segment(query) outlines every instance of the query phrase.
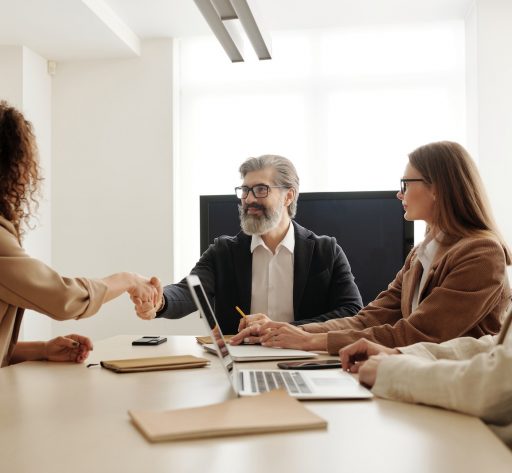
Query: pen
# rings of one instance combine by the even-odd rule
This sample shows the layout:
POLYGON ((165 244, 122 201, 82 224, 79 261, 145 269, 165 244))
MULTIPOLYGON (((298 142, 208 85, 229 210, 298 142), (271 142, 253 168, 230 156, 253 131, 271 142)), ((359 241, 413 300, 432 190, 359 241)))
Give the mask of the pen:
POLYGON ((245 318, 247 317, 245 313, 237 306, 235 306, 235 308, 242 317, 245 318))

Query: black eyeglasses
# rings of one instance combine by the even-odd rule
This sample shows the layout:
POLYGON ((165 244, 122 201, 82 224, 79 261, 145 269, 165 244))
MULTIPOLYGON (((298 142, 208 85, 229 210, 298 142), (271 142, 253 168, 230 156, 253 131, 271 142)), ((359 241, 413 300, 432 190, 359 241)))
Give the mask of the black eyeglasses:
POLYGON ((290 188, 286 186, 271 186, 264 184, 258 184, 252 187, 244 186, 236 187, 235 190, 236 196, 240 199, 246 199, 250 192, 252 192, 255 198, 266 198, 272 188, 290 188))
POLYGON ((428 182, 424 179, 419 178, 415 179, 407 179, 403 178, 401 179, 400 180, 400 191, 403 195, 406 192, 407 188, 407 184, 410 182, 428 182))

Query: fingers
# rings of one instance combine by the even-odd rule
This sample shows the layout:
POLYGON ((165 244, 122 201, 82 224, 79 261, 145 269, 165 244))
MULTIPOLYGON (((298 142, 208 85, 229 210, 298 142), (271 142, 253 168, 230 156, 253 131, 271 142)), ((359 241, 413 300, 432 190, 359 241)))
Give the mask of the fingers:
POLYGON ((267 321, 261 325, 262 332, 263 331, 273 330, 281 328, 290 327, 291 325, 287 323, 283 322, 276 322, 269 319, 267 321))
POLYGON ((339 352, 339 354, 342 366, 344 370, 352 372, 358 372, 359 368, 358 363, 365 361, 368 357, 368 347, 365 339, 361 339, 343 348, 339 352))
POLYGON ((270 321, 263 324, 260 327, 261 343, 271 343, 275 339, 281 334, 290 333, 294 333, 297 329, 293 326, 287 323, 270 321))
POLYGON ((242 343, 251 344, 255 344, 259 343, 260 339, 260 325, 252 325, 242 330, 232 338, 231 337, 230 344, 233 345, 238 345, 242 343))
POLYGON ((369 357, 380 353, 384 353, 390 349, 365 339, 360 339, 355 342, 343 348, 339 352, 339 354, 343 369, 355 373, 359 372, 359 369, 369 357))
POLYGON ((80 346, 79 350, 75 357, 74 361, 77 363, 82 363, 86 360, 89 355, 90 349, 89 351, 86 347, 80 346))
POLYGON ((163 295, 163 290, 161 282, 157 277, 153 276, 150 280, 150 283, 155 289, 153 301, 154 306, 157 307, 160 305, 163 295))
POLYGON ((239 332, 244 329, 248 327, 256 324, 261 325, 272 320, 264 314, 260 313, 255 314, 251 314, 247 315, 241 319, 239 325, 238 330, 239 332))
POLYGON ((88 337, 77 334, 70 334, 65 337, 74 340, 84 347, 88 349, 86 350, 92 351, 93 349, 93 344, 91 340, 88 337))
POLYGON ((247 323, 247 317, 243 317, 242 319, 241 317, 238 328, 238 332, 240 332, 246 328, 247 328, 248 324, 247 323))
POLYGON ((368 361, 363 365, 359 371, 359 382, 364 386, 370 389, 374 386, 376 380, 378 367, 382 359, 388 355, 382 354, 384 355, 370 357, 368 361))
POLYGON ((138 317, 144 320, 150 320, 156 317, 156 308, 152 302, 143 302, 139 297, 133 297, 132 301, 134 302, 135 306, 135 310, 138 317))
POLYGON ((160 281, 156 277, 149 279, 139 275, 135 275, 135 283, 133 287, 128 291, 131 297, 131 298, 136 297, 140 298, 142 301, 146 302, 151 301, 155 306, 155 302, 158 298, 159 286, 161 291, 161 286, 160 281))
POLYGON ((139 306, 136 307, 136 312, 139 318, 143 319, 144 320, 151 320, 155 318, 156 316, 156 312, 155 308, 152 304, 152 303, 147 302, 149 303, 143 303, 139 306))
POLYGON ((54 342, 55 345, 62 349, 62 348, 73 349, 77 349, 77 351, 80 345, 79 341, 72 338, 68 335, 69 336, 59 336, 52 340, 50 340, 50 342, 54 342))
POLYGON ((66 336, 66 339, 72 340, 73 342, 78 344, 78 346, 74 345, 69 354, 69 360, 78 363, 82 363, 86 360, 90 353, 93 349, 93 345, 91 340, 87 337, 77 334, 71 334, 66 336))

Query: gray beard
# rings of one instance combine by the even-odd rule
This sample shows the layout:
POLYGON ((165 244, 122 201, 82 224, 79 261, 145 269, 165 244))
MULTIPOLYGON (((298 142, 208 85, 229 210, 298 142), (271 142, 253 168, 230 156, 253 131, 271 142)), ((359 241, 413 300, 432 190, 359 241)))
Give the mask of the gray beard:
POLYGON ((261 216, 247 214, 246 210, 240 205, 238 206, 241 226, 243 232, 248 235, 262 235, 272 230, 277 227, 280 221, 282 212, 284 208, 284 204, 282 202, 274 211, 264 208, 261 216))

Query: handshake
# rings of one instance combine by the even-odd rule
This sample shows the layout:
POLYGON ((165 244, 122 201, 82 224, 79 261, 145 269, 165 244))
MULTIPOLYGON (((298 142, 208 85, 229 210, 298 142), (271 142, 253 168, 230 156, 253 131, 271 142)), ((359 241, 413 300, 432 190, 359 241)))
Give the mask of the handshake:
POLYGON ((156 277, 152 277, 148 279, 144 277, 136 275, 134 284, 127 290, 130 296, 131 301, 134 303, 136 313, 141 319, 150 320, 155 318, 157 311, 161 309, 164 302, 161 281, 156 277))

